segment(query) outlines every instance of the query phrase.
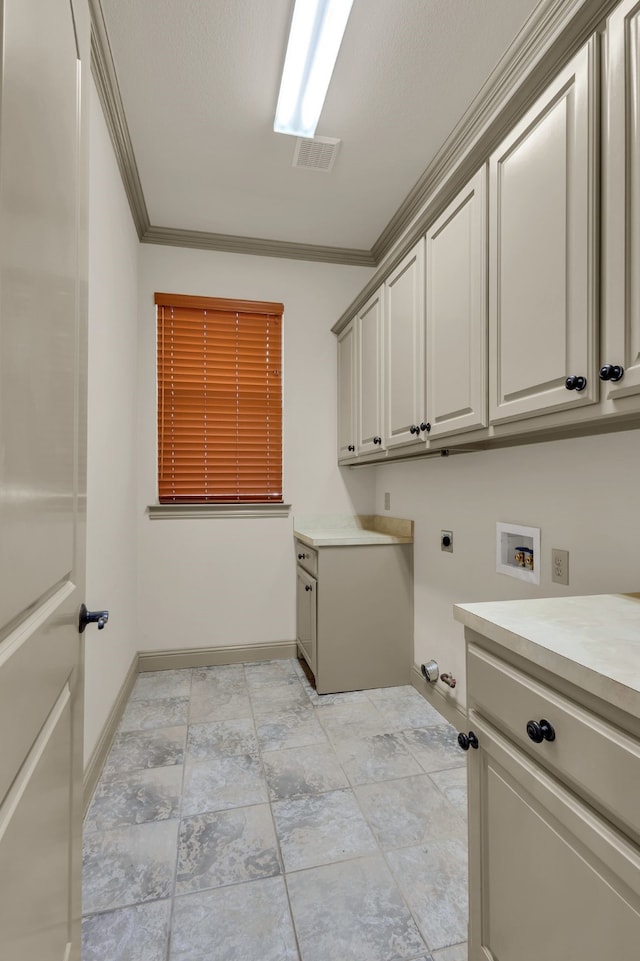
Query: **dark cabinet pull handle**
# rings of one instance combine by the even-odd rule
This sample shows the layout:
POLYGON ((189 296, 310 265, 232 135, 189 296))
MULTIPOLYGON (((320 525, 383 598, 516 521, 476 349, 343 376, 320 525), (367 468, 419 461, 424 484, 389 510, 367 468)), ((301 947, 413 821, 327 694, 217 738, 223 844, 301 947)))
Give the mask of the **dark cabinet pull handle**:
POLYGON ((458 740, 458 744, 463 751, 468 751, 470 747, 477 749, 479 745, 477 737, 474 732, 471 731, 467 734, 459 733, 457 740, 458 740))
POLYGON ((604 381, 609 381, 616 382, 622 379, 624 375, 624 368, 619 365, 614 365, 608 364, 601 367, 599 373, 600 379, 604 381))
POLYGON ((305 591, 309 592, 312 591, 312 586, 308 584, 306 585, 305 586, 305 591))
POLYGON ((420 425, 419 430, 424 431, 428 433, 431 431, 431 426, 430 422, 422 422, 420 425))
POLYGON ((381 445, 382 442, 382 438, 378 436, 377 436, 373 438, 373 443, 377 445, 381 445))
POLYGON ((348 445, 348 451, 352 452, 355 451, 355 446, 353 445, 348 445))
POLYGON ((565 383, 566 390, 575 390, 579 392, 585 389, 587 385, 587 381, 586 377, 579 375, 572 375, 567 377, 565 383))
POLYGON ((528 737, 535 743, 542 743, 543 740, 550 741, 555 740, 555 731, 552 725, 546 719, 542 719, 538 722, 531 720, 527 722, 526 729, 528 737))

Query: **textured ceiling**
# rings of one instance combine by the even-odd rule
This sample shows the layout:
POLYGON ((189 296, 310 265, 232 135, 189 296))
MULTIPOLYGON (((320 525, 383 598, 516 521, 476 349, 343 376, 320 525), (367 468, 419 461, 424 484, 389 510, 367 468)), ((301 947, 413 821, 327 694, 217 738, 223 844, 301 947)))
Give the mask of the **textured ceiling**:
POLYGON ((273 133, 272 123, 294 0, 101 0, 126 117, 151 224, 158 226, 311 244, 370 249, 469 105, 536 6, 537 0, 355 0, 316 136, 341 138, 342 146, 331 174, 292 168, 295 138, 273 133))

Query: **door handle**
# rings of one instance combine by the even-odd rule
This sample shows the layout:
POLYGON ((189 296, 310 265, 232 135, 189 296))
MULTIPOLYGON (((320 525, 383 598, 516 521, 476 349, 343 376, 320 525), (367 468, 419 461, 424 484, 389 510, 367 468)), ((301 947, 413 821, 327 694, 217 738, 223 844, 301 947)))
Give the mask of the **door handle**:
POLYGON ((88 611, 84 603, 80 606, 79 619, 79 633, 83 633, 87 625, 91 623, 97 623, 98 629, 102 631, 109 618, 109 611, 105 610, 99 611, 88 611))

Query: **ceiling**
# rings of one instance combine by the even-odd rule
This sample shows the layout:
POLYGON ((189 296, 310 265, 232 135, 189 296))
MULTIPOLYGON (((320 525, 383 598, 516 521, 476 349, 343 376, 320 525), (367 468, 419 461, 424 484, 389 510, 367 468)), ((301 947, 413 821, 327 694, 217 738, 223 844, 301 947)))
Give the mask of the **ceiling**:
POLYGON ((151 226, 289 243, 370 251, 529 17, 539 0, 355 0, 316 135, 343 141, 331 173, 292 167, 296 138, 274 133, 272 125, 294 0, 93 0, 94 14, 101 4, 106 30, 104 43, 112 58, 129 140, 129 164, 136 172, 151 226))

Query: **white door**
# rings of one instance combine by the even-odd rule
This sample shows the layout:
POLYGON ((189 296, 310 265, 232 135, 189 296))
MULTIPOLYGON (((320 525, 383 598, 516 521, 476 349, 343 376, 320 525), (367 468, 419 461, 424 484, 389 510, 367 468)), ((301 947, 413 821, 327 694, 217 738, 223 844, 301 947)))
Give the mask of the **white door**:
MULTIPOLYGON (((87 261, 78 238, 84 237, 80 137, 80 68, 70 0, 4 0, 0 125, 0 955, 10 961, 67 961, 79 958, 80 870, 82 759, 82 640, 78 632, 78 613, 84 586, 84 393, 86 284, 81 282, 87 261)), ((87 25, 82 12, 75 25, 87 25)))
POLYGON ((384 327, 384 394, 385 446, 389 448, 417 442, 424 444, 428 435, 419 433, 419 425, 426 421, 424 335, 425 317, 424 268, 424 240, 420 240, 398 265, 385 282, 384 327))
POLYGON ((597 94, 596 42, 592 40, 571 60, 490 158, 490 420, 495 423, 532 416, 538 413, 594 403, 599 398, 596 365, 596 333, 597 287, 595 270, 597 207, 596 176, 597 94), (565 387, 567 378, 581 378, 569 382, 574 389, 565 387))
POLYGON ((426 237, 427 278, 426 282, 427 366, 427 409, 432 438, 487 426, 486 348, 487 304, 486 167, 483 167, 457 196, 428 231, 426 237))
POLYGON ((603 337, 601 365, 605 379, 602 385, 605 398, 616 402, 615 407, 624 410, 623 398, 640 393, 640 279, 638 267, 640 252, 640 1, 627 0, 614 9, 607 26, 607 65, 605 115, 607 135, 603 142, 603 337), (624 369, 621 378, 615 367, 624 369))

